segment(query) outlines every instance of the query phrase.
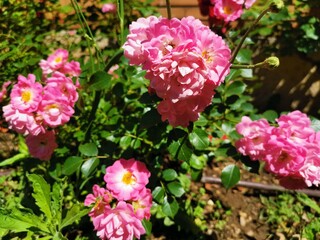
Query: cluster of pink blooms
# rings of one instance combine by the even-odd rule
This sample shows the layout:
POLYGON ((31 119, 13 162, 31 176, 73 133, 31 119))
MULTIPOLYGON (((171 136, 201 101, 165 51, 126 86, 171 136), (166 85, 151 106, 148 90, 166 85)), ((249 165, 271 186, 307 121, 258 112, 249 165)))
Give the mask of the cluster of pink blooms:
POLYGON ((103 180, 106 182, 106 189, 97 185, 93 185, 93 194, 88 194, 83 204, 87 206, 93 205, 89 215, 92 219, 95 231, 97 231, 97 236, 101 239, 115 239, 132 240, 134 237, 140 240, 140 236, 146 232, 141 221, 150 218, 150 210, 152 203, 152 197, 151 190, 145 187, 147 186, 149 180, 150 174, 144 163, 143 163, 132 158, 128 160, 124 159, 117 160, 113 165, 106 168, 106 173, 103 180))
POLYGON ((198 0, 200 9, 202 15, 209 15, 209 19, 210 25, 217 23, 223 22, 225 23, 237 20, 242 15, 244 8, 248 9, 249 8, 253 5, 256 0, 198 0))
POLYGON ((130 32, 123 47, 125 56, 128 58, 131 65, 141 65, 146 72, 146 78, 150 80, 149 90, 156 93, 162 100, 158 106, 158 111, 161 115, 163 121, 168 120, 170 125, 187 127, 190 122, 196 121, 199 117, 199 113, 203 111, 211 103, 215 88, 219 86, 229 72, 230 68, 230 59, 231 51, 222 38, 210 30, 208 26, 203 25, 201 21, 191 17, 185 17, 180 20, 175 18, 171 19, 160 17, 151 16, 147 18, 141 18, 134 22, 130 26, 130 32))
POLYGON ((275 174, 279 179, 280 184, 285 187, 291 189, 296 189, 308 187, 313 185, 318 186, 320 182, 320 132, 316 132, 311 126, 311 121, 307 115, 297 110, 281 116, 276 120, 278 126, 271 126, 266 119, 262 119, 253 121, 248 117, 244 116, 241 122, 236 125, 237 132, 244 136, 235 143, 236 148, 242 154, 250 157, 251 160, 260 160, 265 162, 265 169, 269 172, 275 174))
POLYGON ((40 60, 40 66, 43 73, 42 80, 45 83, 44 87, 40 82, 37 82, 35 74, 30 74, 26 77, 21 75, 18 76, 18 81, 13 87, 11 91, 9 104, 3 107, 3 116, 11 128, 17 132, 26 136, 26 141, 31 155, 42 160, 49 160, 54 150, 57 146, 55 139, 55 133, 54 128, 62 125, 68 122, 74 113, 74 105, 78 98, 77 88, 79 83, 73 84, 73 77, 77 78, 81 74, 80 64, 74 61, 68 62, 68 51, 63 49, 59 49, 49 56, 47 60, 40 60))

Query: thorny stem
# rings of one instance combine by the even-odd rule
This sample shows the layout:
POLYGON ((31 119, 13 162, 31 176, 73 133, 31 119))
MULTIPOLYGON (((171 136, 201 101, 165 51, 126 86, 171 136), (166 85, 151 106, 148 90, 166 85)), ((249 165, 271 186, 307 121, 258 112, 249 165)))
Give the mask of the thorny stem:
POLYGON ((271 6, 270 6, 262 12, 254 22, 247 30, 241 39, 239 44, 238 44, 236 48, 233 52, 232 54, 231 61, 229 62, 233 63, 244 42, 248 35, 257 24, 263 16, 271 10, 271 6))
POLYGON ((166 5, 167 11, 168 19, 171 19, 172 15, 171 14, 171 7, 170 0, 166 0, 166 5))

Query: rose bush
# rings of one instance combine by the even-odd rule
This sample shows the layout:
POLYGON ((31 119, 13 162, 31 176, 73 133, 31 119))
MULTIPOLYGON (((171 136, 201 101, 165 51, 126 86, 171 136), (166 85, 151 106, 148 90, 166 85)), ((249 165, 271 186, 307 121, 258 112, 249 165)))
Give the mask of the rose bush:
POLYGON ((250 48, 256 39, 256 34, 253 30, 268 12, 276 19, 280 18, 283 5, 281 1, 276 0, 263 4, 264 10, 249 23, 238 26, 251 30, 244 33, 230 25, 231 21, 248 16, 256 1, 210 1, 209 9, 201 9, 214 17, 215 25, 208 26, 191 16, 180 19, 155 15, 149 2, 130 2, 120 0, 116 3, 94 3, 87 9, 76 1, 71 1, 74 15, 59 19, 67 29, 70 18, 80 26, 68 33, 70 38, 63 47, 55 41, 43 44, 51 44, 50 52, 37 57, 32 70, 16 75, 17 80, 5 79, 1 92, 2 116, 7 128, 19 136, 18 150, 9 158, 0 162, 1 167, 19 169, 18 182, 28 201, 23 201, 17 192, 7 191, 2 195, 14 196, 15 202, 10 202, 8 197, 1 199, 3 205, 0 209, 0 235, 8 238, 79 239, 142 239, 149 235, 167 232, 180 239, 206 239, 207 219, 202 199, 203 191, 192 192, 192 183, 199 182, 208 164, 220 160, 226 161, 237 160, 222 171, 221 182, 227 188, 232 188, 240 179, 239 168, 259 169, 259 164, 263 164, 266 171, 275 175, 281 185, 291 189, 319 186, 319 120, 310 117, 298 110, 281 114, 271 111, 259 112, 251 102, 250 92, 255 91, 246 84, 247 78, 254 79, 252 69, 260 67, 274 69, 280 64, 275 55, 255 64, 250 48))

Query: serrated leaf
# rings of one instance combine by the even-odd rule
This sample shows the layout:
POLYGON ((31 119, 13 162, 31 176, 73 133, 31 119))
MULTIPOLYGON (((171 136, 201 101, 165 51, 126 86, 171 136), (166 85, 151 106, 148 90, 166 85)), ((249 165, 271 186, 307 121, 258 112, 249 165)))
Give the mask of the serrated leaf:
POLYGON ((164 198, 165 191, 162 187, 158 186, 152 191, 152 195, 153 199, 159 203, 162 203, 164 198))
POLYGON ((228 189, 234 186, 239 182, 240 178, 240 172, 239 168, 235 165, 228 165, 222 170, 221 177, 222 185, 223 183, 224 187, 228 189))
POLYGON ((33 192, 32 196, 34 197, 36 205, 37 205, 47 218, 49 222, 50 220, 51 222, 52 216, 50 204, 50 185, 46 182, 42 176, 34 174, 30 174, 26 176, 29 178, 27 179, 32 182, 34 194, 33 192))
POLYGON ((21 212, 20 210, 14 209, 13 209, 9 211, 11 212, 0 209, 0 228, 10 230, 14 232, 20 232, 29 231, 30 228, 35 228, 39 229, 44 232, 50 232, 47 228, 45 223, 38 217, 37 216, 30 213, 21 212))
POLYGON ((84 216, 88 214, 90 210, 91 209, 81 209, 81 205, 79 204, 74 204, 68 211, 65 218, 62 221, 61 225, 61 229, 72 224, 76 221, 80 219, 84 216))
POLYGON ((206 149, 209 145, 209 140, 207 132, 201 129, 197 129, 196 127, 189 135, 189 140, 194 147, 198 150, 202 150, 206 149))
POLYGON ((162 178, 166 181, 172 181, 176 179, 178 175, 177 176, 177 172, 173 169, 167 169, 163 171, 162 174, 162 178))
POLYGON ((167 184, 167 187, 170 193, 171 193, 175 196, 177 197, 181 197, 185 192, 185 191, 180 182, 174 181, 175 182, 171 182, 167 184))
POLYGON ((85 161, 81 167, 81 171, 83 175, 85 178, 89 177, 92 172, 96 169, 99 164, 99 162, 100 162, 98 158, 91 158, 86 161, 85 161))
POLYGON ((165 198, 164 196, 164 201, 162 206, 162 210, 165 215, 172 218, 176 215, 179 209, 179 205, 177 201, 174 199, 173 199, 170 201, 169 202, 167 195, 165 198))
POLYGON ((57 182, 56 181, 53 185, 52 189, 51 198, 52 199, 51 206, 52 214, 54 219, 55 219, 60 227, 62 215, 62 208, 63 202, 62 204, 63 198, 63 194, 61 186, 61 183, 57 182))
POLYGON ((83 162, 83 159, 80 157, 76 156, 72 156, 67 158, 62 167, 62 174, 66 175, 70 175, 77 171, 80 167, 83 162))
POLYGON ((112 76, 104 71, 96 71, 90 78, 90 80, 88 90, 91 91, 100 91, 108 89, 111 87, 111 80, 112 76))
POLYGON ((83 155, 88 156, 96 156, 98 155, 98 151, 97 146, 93 143, 85 143, 87 144, 82 144, 79 146, 79 150, 83 155))

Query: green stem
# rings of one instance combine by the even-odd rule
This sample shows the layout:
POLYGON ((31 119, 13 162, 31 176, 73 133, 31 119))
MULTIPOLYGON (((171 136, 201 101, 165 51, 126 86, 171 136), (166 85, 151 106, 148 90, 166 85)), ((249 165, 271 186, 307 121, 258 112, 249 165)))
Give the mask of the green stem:
MULTIPOLYGON (((95 118, 98 107, 102 93, 102 91, 98 91, 95 93, 95 97, 93 102, 92 107, 88 120, 88 125, 85 136, 85 142, 89 140, 90 135, 93 122, 95 118)), ((106 65, 104 71, 108 72, 111 67, 118 62, 120 58, 123 54, 123 50, 121 49, 119 49, 106 65)))
POLYGON ((85 18, 81 10, 79 5, 78 5, 77 1, 73 0, 71 2, 76 13, 83 32, 86 40, 89 52, 90 57, 90 61, 92 73, 94 71, 95 65, 93 59, 93 55, 90 46, 91 45, 90 41, 92 41, 94 46, 95 47, 97 51, 95 52, 99 53, 98 57, 101 59, 99 59, 102 63, 102 58, 100 50, 98 49, 92 33, 90 27, 89 27, 85 18))
POLYGON ((166 5, 167 11, 168 19, 171 19, 172 16, 171 11, 171 5, 170 0, 166 0, 166 5))
POLYGON ((238 44, 236 48, 233 52, 232 54, 231 61, 229 62, 233 63, 244 42, 248 35, 258 23, 264 15, 270 11, 271 10, 271 6, 270 5, 267 9, 263 10, 263 11, 254 22, 248 29, 245 33, 241 39, 239 44, 238 44))
POLYGON ((234 64, 230 67, 233 69, 252 69, 260 67, 262 67, 266 64, 263 62, 258 62, 260 63, 252 64, 243 65, 241 64, 234 64))
POLYGON ((118 0, 117 3, 117 11, 120 23, 120 40, 121 46, 123 45, 125 41, 124 28, 124 4, 123 0, 118 0))

